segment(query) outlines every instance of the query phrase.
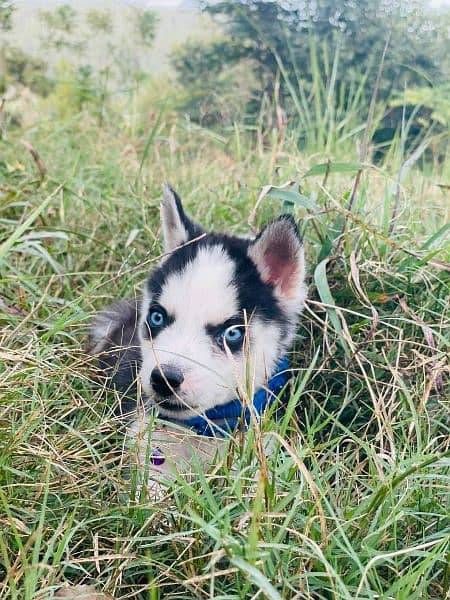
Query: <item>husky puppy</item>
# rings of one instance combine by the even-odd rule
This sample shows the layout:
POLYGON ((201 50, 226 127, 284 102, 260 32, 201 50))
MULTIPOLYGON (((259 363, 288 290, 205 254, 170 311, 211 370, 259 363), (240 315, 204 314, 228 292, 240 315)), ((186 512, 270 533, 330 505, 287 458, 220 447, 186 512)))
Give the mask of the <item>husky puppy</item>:
MULTIPOLYGON (((96 317, 90 333, 90 353, 98 355, 98 364, 109 385, 119 391, 125 399, 121 411, 134 413, 136 407, 138 381, 146 409, 153 406, 164 420, 179 423, 226 404, 244 393, 250 383, 254 391, 262 388, 293 341, 298 318, 304 306, 306 295, 304 254, 296 223, 290 215, 282 215, 265 226, 254 239, 207 232, 186 215, 179 197, 170 186, 165 185, 161 213, 164 253, 160 264, 150 275, 138 300, 124 300, 100 312, 96 317)), ((175 443, 170 452, 172 457, 178 455, 188 462, 196 450, 188 450, 177 432, 175 443)), ((136 434, 142 430, 141 420, 136 420, 130 427, 136 434)), ((202 446, 205 440, 197 440, 195 444, 202 446)), ((162 437, 156 435, 159 449, 162 437)))

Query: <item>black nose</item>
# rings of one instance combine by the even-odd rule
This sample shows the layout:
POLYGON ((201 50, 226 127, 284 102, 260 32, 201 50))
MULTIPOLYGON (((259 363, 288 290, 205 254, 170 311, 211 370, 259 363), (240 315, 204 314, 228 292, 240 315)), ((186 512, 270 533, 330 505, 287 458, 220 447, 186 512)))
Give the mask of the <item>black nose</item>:
POLYGON ((155 367, 151 373, 150 379, 153 390, 162 397, 171 397, 177 390, 184 380, 183 372, 177 367, 169 365, 161 365, 156 367, 155 367))

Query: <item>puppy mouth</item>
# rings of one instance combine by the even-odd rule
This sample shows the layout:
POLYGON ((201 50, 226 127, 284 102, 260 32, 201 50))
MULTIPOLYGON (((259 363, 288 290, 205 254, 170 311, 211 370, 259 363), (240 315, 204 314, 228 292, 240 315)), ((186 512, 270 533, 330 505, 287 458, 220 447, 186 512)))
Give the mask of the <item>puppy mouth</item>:
POLYGON ((156 395, 151 398, 152 402, 164 416, 170 416, 174 415, 181 416, 181 413, 188 415, 195 411, 196 407, 182 400, 174 395, 167 397, 156 395))
POLYGON ((155 402, 159 408, 169 412, 174 412, 178 413, 189 409, 190 407, 183 403, 182 403, 174 397, 167 398, 155 398, 155 402))

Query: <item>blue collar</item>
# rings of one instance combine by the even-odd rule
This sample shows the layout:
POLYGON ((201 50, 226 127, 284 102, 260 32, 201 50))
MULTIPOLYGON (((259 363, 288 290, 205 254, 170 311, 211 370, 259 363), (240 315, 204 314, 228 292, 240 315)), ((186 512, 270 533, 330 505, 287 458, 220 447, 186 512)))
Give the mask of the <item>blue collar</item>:
MULTIPOLYGON (((203 416, 197 416, 184 420, 178 420, 164 419, 193 430, 199 435, 209 437, 223 437, 236 429, 242 419, 245 429, 249 426, 251 419, 250 409, 246 408, 243 411, 243 404, 238 397, 224 405, 212 408, 206 411, 203 416)), ((258 416, 262 416, 266 408, 271 406, 278 395, 286 384, 290 376, 289 365, 288 359, 284 357, 278 363, 274 373, 267 383, 267 387, 261 389, 256 392, 253 398, 253 404, 255 411, 258 416)))

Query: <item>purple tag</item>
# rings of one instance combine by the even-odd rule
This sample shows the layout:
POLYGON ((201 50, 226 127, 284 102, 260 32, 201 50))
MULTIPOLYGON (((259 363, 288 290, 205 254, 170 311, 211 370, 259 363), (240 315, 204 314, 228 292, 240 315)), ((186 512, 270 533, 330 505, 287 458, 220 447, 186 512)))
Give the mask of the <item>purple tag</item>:
POLYGON ((151 453, 150 458, 151 463, 157 466, 164 464, 165 460, 164 456, 159 448, 157 448, 151 453))

